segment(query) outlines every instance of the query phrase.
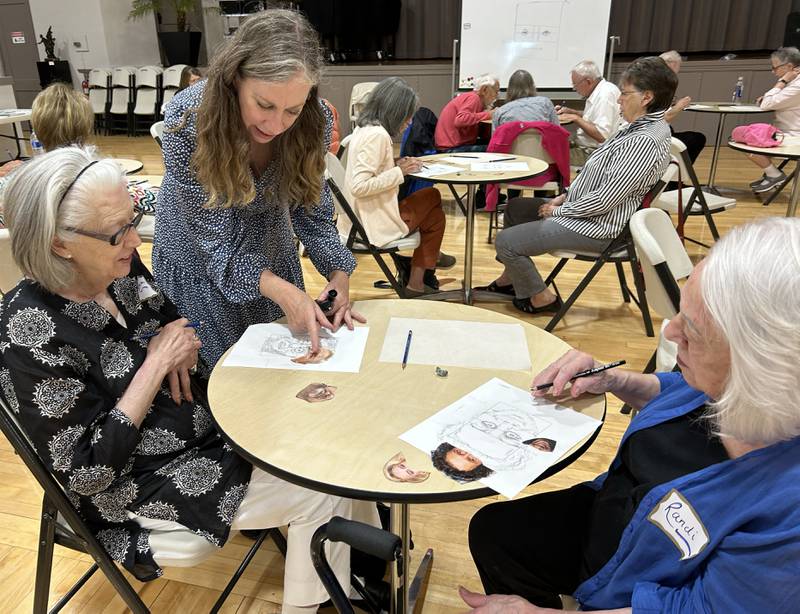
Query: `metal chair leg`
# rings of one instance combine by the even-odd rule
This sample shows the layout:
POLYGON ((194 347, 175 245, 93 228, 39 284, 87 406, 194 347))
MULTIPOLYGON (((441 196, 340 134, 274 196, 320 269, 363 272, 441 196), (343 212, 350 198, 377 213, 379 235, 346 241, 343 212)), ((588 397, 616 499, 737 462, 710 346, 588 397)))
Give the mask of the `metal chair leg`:
POLYGON ((545 327, 545 331, 551 332, 572 305, 582 293, 606 261, 599 258, 594 264, 590 270, 575 289, 570 295, 559 310, 545 327))
POLYGON ((630 296, 630 292, 629 292, 622 263, 616 261, 615 266, 617 273, 622 296, 624 302, 629 303, 631 299, 630 296))

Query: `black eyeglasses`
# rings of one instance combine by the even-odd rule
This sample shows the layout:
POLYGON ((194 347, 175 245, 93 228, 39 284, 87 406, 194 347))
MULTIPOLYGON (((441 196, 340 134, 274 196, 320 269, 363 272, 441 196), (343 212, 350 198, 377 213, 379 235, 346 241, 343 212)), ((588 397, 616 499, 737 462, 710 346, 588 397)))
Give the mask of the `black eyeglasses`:
POLYGON ((780 64, 770 67, 773 72, 780 68, 789 64, 788 62, 785 62, 780 64))
POLYGON ((63 229, 68 231, 107 242, 111 245, 115 246, 122 242, 132 228, 137 228, 144 214, 144 210, 139 210, 131 222, 122 226, 118 231, 111 235, 89 231, 81 229, 69 227, 63 229))

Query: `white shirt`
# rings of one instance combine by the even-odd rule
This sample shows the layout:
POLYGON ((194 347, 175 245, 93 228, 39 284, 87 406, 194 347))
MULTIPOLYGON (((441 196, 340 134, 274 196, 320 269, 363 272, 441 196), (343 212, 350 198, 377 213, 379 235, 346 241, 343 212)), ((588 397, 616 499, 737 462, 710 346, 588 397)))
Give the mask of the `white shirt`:
POLYGON ((774 87, 765 93, 760 104, 761 109, 775 111, 774 125, 782 131, 786 136, 795 136, 800 135, 800 78, 796 77, 781 89, 774 87))
MULTIPOLYGON (((592 123, 607 140, 616 134, 620 126, 620 108, 618 102, 620 91, 617 86, 602 78, 586 100, 583 118, 587 121, 592 123)), ((576 140, 581 146, 593 148, 599 147, 600 143, 586 134, 583 129, 578 128, 576 135, 576 140)))

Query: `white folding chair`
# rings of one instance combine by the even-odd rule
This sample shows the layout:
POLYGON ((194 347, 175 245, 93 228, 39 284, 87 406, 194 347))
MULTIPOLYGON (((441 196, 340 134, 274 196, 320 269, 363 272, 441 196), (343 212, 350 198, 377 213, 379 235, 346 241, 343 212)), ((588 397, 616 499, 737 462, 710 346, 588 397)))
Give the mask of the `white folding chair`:
POLYGON ((135 101, 136 69, 130 66, 123 66, 112 69, 112 84, 111 105, 109 111, 110 124, 108 128, 113 129, 124 125, 127 134, 132 137, 132 112, 135 101))
POLYGON ((163 120, 153 123, 150 127, 150 134, 158 144, 161 148, 164 126, 163 120))
MULTIPOLYGON (((712 236, 715 241, 719 239, 719 234, 712 216, 735 207, 737 201, 732 198, 717 195, 703 191, 685 145, 682 141, 673 137, 671 141, 671 153, 679 169, 679 177, 681 182, 688 185, 684 188, 664 192, 654 201, 653 206, 664 210, 671 214, 678 215, 678 228, 682 229, 684 221, 690 216, 704 216, 712 236)), ((687 240, 704 247, 709 245, 688 237, 683 237, 687 240)))
POLYGON ((109 111, 111 103, 111 72, 103 67, 90 70, 88 79, 89 85, 89 99, 95 118, 95 131, 104 130, 107 135, 108 132, 108 119, 107 115, 109 111))
POLYGON ((145 66, 138 69, 136 73, 136 101, 132 112, 133 120, 133 130, 134 134, 140 131, 149 130, 151 124, 158 119, 160 107, 160 96, 162 69, 157 66, 145 66))
POLYGON ((351 125, 351 130, 355 129, 355 123, 372 90, 378 85, 378 82, 362 82, 354 85, 351 91, 349 107, 349 114, 351 125))
POLYGON ((181 64, 177 64, 169 67, 163 71, 162 80, 161 109, 161 113, 163 117, 165 107, 174 96, 180 86, 180 82, 182 71, 187 65, 181 64))

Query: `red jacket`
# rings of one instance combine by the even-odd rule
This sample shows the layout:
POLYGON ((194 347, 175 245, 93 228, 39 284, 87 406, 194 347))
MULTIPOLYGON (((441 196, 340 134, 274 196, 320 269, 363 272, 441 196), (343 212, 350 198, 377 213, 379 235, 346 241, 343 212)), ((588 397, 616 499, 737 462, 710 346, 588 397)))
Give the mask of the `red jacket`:
POLYGON ((437 149, 442 150, 475 143, 478 135, 478 126, 480 122, 491 118, 490 113, 484 109, 484 105, 477 93, 473 91, 461 94, 446 104, 441 113, 435 131, 435 142, 437 149))
MULTIPOLYGON (((557 181, 561 179, 563 185, 568 186, 570 182, 569 149, 569 132, 564 129, 549 122, 523 122, 513 121, 499 126, 494 132, 487 149, 488 152, 508 153, 518 135, 527 130, 532 129, 539 131, 542 136, 542 147, 551 157, 554 161, 544 173, 530 179, 513 183, 528 186, 541 186, 550 181, 557 181)), ((499 190, 497 184, 488 184, 486 194, 486 211, 495 211, 499 190)))

